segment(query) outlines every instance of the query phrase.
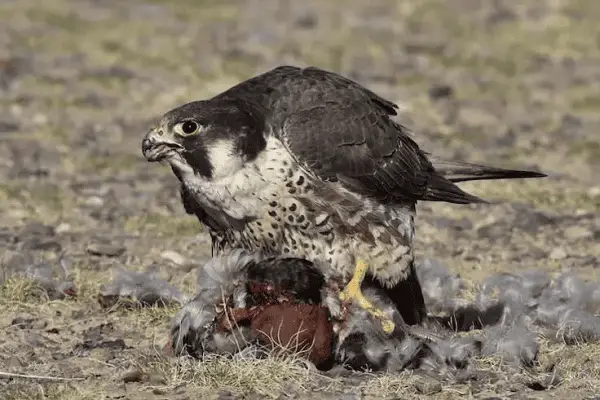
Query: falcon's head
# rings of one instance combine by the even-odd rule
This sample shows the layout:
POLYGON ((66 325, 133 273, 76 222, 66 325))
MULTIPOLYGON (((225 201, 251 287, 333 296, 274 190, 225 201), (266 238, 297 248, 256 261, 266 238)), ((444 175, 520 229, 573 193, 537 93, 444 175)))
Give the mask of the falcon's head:
POLYGON ((142 142, 142 153, 149 162, 164 161, 169 163, 180 181, 183 173, 193 171, 194 175, 210 180, 221 178, 233 174, 242 167, 244 163, 255 158, 265 145, 265 139, 263 135, 264 121, 259 115, 246 105, 240 105, 237 101, 212 100, 190 102, 166 113, 158 124, 145 135, 142 142))

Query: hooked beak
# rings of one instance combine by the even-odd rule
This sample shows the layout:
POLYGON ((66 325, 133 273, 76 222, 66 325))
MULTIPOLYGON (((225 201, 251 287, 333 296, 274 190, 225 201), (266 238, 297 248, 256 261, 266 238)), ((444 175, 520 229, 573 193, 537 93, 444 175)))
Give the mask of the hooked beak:
POLYGON ((155 162, 160 161, 172 155, 176 152, 183 150, 183 146, 175 142, 164 137, 163 136, 162 130, 152 129, 145 136, 142 141, 142 153, 148 162, 155 162))

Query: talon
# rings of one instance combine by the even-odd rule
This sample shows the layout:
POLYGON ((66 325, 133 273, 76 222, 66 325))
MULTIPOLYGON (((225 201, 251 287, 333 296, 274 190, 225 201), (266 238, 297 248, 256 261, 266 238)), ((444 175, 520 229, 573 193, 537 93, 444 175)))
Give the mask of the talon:
POLYGON ((366 275, 368 268, 368 264, 364 261, 359 259, 357 261, 354 273, 350 281, 339 295, 340 301, 351 301, 366 311, 374 317, 380 319, 381 324, 383 331, 387 334, 392 333, 395 328, 394 322, 389 319, 382 310, 375 307, 361 292, 361 285, 366 275))

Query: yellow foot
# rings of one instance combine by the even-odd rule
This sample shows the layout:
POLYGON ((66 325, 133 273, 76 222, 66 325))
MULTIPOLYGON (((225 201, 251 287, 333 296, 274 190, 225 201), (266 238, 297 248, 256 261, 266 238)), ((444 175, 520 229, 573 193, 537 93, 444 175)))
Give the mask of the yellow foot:
POLYGON ((350 281, 339 295, 340 301, 351 301, 372 315, 372 316, 381 320, 381 324, 383 331, 387 334, 392 333, 396 325, 387 317, 383 311, 375 307, 361 292, 361 284, 366 274, 368 267, 367 262, 358 259, 352 279, 350 281))

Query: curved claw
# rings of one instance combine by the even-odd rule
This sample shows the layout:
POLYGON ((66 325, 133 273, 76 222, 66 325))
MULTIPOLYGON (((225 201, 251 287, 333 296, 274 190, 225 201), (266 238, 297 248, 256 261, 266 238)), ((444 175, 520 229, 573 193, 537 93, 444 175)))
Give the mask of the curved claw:
POLYGON ((387 334, 391 334, 395 328, 395 324, 390 318, 386 316, 384 312, 373 305, 361 292, 361 285, 366 275, 368 268, 368 264, 363 260, 358 259, 356 264, 354 273, 352 278, 350 281, 339 295, 340 301, 351 301, 374 317, 380 319, 383 331, 387 334))

